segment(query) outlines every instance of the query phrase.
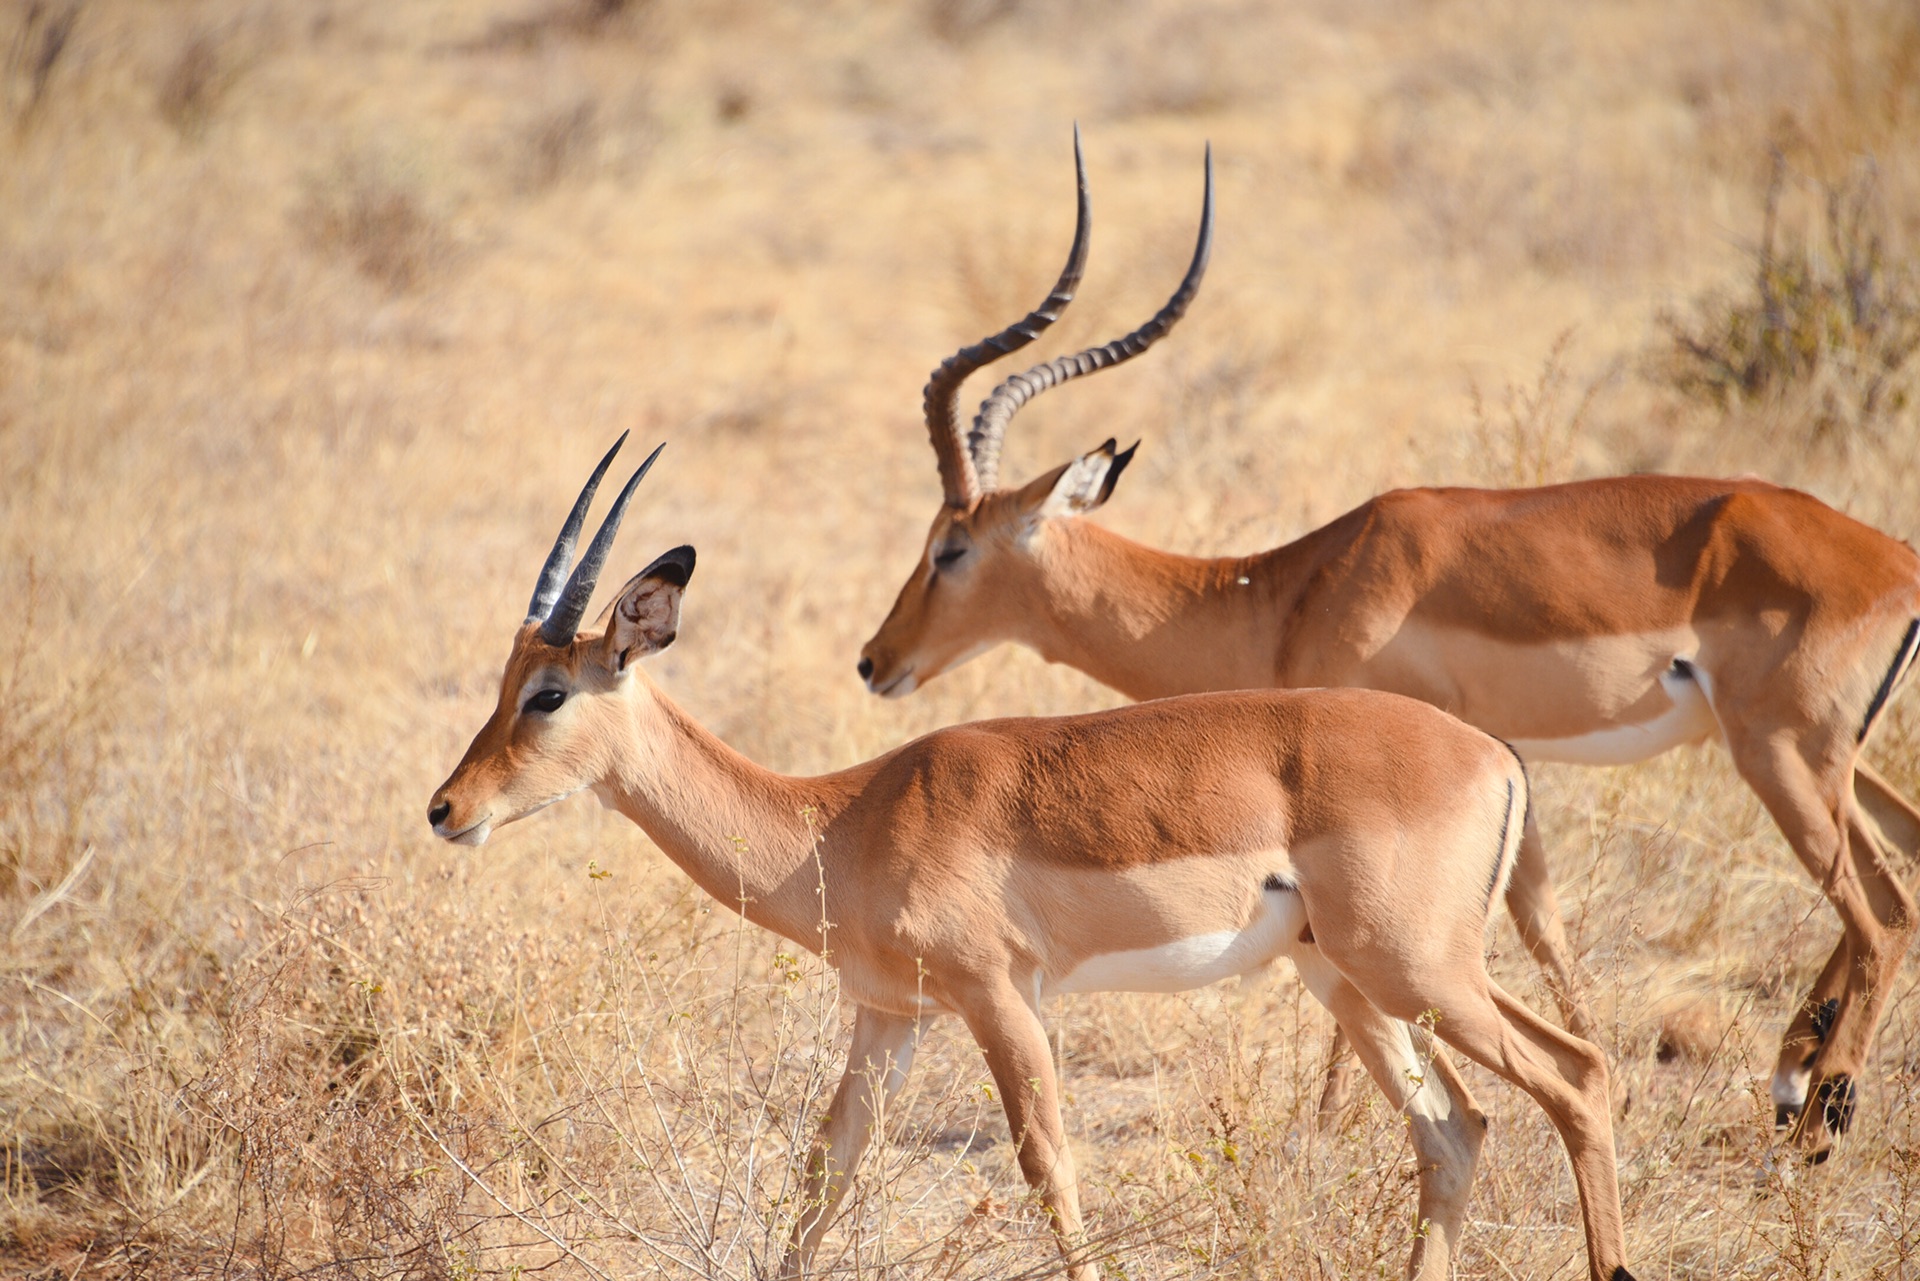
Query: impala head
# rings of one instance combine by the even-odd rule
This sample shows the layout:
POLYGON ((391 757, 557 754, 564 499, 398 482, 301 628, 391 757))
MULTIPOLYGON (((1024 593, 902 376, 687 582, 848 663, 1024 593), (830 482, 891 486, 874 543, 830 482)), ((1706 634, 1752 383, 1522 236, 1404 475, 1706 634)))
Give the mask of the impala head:
POLYGON ((694 549, 685 545, 664 554, 627 583, 591 633, 577 631, 633 491, 661 451, 657 447, 627 483, 569 577, 567 567, 599 481, 626 438, 624 434, 598 465, 578 498, 542 570, 527 617, 514 638, 495 709, 451 775, 433 794, 428 817, 435 834, 454 843, 480 845, 497 828, 600 782, 612 763, 612 745, 619 743, 636 685, 647 683, 635 666, 637 660, 665 648, 676 637, 682 593, 695 567, 694 549))
POLYGON ((1072 299, 1085 267, 1091 214, 1077 128, 1078 221, 1066 266, 1045 302, 1022 320, 941 362, 925 388, 925 415, 945 497, 932 525, 920 560, 903 586, 887 619, 863 649, 857 669, 871 691, 888 696, 905 695, 937 675, 1002 641, 1019 638, 1021 622, 1045 601, 1045 553, 1050 523, 1083 515, 1105 502, 1138 444, 1118 453, 1114 439, 1014 490, 999 489, 999 459, 1006 426, 1024 404, 1052 386, 1132 359, 1170 331, 1196 296, 1210 255, 1213 217, 1213 180, 1209 146, 1200 232, 1188 271, 1169 301, 1145 325, 1120 339, 1036 366, 1001 383, 982 403, 969 430, 961 432, 955 410, 960 385, 971 372, 1028 344, 1057 319, 1072 299))

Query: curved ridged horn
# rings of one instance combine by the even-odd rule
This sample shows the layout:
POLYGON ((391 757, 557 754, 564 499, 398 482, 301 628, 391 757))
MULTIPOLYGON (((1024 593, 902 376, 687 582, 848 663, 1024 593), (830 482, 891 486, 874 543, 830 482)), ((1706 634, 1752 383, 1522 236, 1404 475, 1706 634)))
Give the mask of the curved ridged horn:
POLYGON ((1027 345, 1058 318, 1072 299, 1082 277, 1087 257, 1090 228, 1090 200, 1078 128, 1075 124, 1074 143, 1078 199, 1076 231, 1065 267, 1045 301, 1019 322, 947 358, 934 370, 924 391, 925 418, 939 466, 946 504, 965 510, 978 500, 982 488, 956 416, 956 396, 963 381, 974 371, 1027 345))
POLYGON ((585 516, 606 470, 630 434, 624 431, 613 446, 601 459, 576 501, 542 568, 526 617, 527 622, 545 621, 560 594, 585 516))
MULTIPOLYGON (((571 643, 592 596, 599 574, 616 535, 633 492, 664 448, 663 442, 645 460, 625 485, 570 576, 557 602, 540 627, 541 640, 558 648, 571 643)), ((585 498, 590 498, 594 482, 590 482, 585 498)))
POLYGON ((1165 335, 1184 314, 1198 290, 1209 261, 1213 226, 1213 177, 1210 143, 1206 151, 1203 211, 1196 248, 1187 273, 1170 299, 1149 321, 1123 338, 1036 366, 1001 383, 981 405, 967 436, 967 447, 977 481, 983 491, 997 489, 999 459, 1006 426, 1017 411, 1030 399, 1060 383, 1124 362, 1140 354, 1165 335))

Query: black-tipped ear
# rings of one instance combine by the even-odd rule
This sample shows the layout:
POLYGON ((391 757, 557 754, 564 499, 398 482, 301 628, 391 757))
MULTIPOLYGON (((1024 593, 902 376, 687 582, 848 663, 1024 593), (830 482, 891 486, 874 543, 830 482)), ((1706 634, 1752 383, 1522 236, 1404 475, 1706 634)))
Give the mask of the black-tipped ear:
MULTIPOLYGON (((1110 496, 1120 476, 1132 459, 1141 442, 1137 439, 1133 445, 1115 455, 1112 464, 1107 473, 1094 506, 1102 505, 1110 496)), ((1110 453, 1114 449, 1115 441, 1110 438, 1105 447, 1110 453)))
POLYGON ((1110 437, 1102 445, 1028 485, 1023 491, 1033 505, 1033 515, 1040 519, 1075 516, 1094 510, 1108 499, 1120 473, 1132 458, 1139 442, 1122 453, 1116 453, 1116 441, 1110 437))
POLYGON ((696 564, 696 550, 690 545, 681 545, 661 555, 636 577, 643 578, 654 578, 683 589, 690 581, 696 564))

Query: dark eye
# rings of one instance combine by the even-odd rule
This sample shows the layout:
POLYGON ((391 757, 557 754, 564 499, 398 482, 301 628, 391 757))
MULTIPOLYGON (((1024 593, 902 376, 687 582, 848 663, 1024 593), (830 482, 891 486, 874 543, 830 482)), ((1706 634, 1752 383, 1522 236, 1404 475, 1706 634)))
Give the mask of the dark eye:
POLYGON ((566 694, 563 690, 549 689, 535 693, 527 700, 522 709, 523 713, 550 713, 558 709, 565 700, 566 694))
POLYGON ((934 557, 934 564, 937 569, 946 569, 951 567, 961 559, 966 553, 966 547, 948 547, 936 553, 934 557))

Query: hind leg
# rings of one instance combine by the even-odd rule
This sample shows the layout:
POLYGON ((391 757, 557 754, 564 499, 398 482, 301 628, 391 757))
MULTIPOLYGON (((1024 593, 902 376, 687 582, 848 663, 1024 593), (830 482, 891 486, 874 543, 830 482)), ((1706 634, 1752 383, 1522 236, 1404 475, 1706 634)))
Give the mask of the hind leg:
POLYGON ((1418 1281, 1446 1281, 1457 1246, 1486 1122, 1457 1073, 1424 1031, 1380 1012, 1310 944, 1293 954, 1304 983, 1335 1017, 1367 1070, 1394 1108, 1406 1117, 1418 1165, 1418 1209, 1408 1275, 1418 1281))
POLYGON ((1863 761, 1856 760, 1854 766, 1853 792, 1860 811, 1870 819, 1885 850, 1892 850, 1906 870, 1910 870, 1920 855, 1920 810, 1863 761))
POLYGON ((1598 1047, 1549 1023, 1495 984, 1486 973, 1480 954, 1480 933, 1463 919, 1458 929, 1444 931, 1420 949, 1383 949, 1362 943, 1349 949, 1332 941, 1348 937, 1331 923, 1317 931, 1324 954, 1377 1009, 1398 1019, 1414 1020, 1431 1011, 1438 1038, 1524 1090, 1545 1110, 1568 1152, 1579 1195, 1592 1281, 1619 1281, 1630 1276, 1624 1265, 1625 1246, 1610 1118, 1610 1085, 1604 1056, 1598 1047))
POLYGON ((1351 1103, 1360 1075, 1348 1037, 1342 1028, 1337 1024, 1328 1046, 1326 1073, 1321 1097, 1317 1110, 1317 1123, 1323 1130, 1332 1128, 1351 1103))
POLYGON ((1775 1126, 1780 1129, 1795 1124, 1805 1107, 1811 1083, 1813 1062, 1839 1008, 1840 996, 1852 961, 1844 932, 1811 989, 1797 1008, 1783 1038, 1769 1090, 1775 1104, 1775 1126))
POLYGON ((1876 837, 1854 812, 1851 742, 1823 752, 1786 733, 1758 736, 1728 725, 1728 741, 1737 768, 1768 809, 1795 852, 1840 916, 1845 936, 1835 954, 1841 983, 1838 995, 1807 1006, 1781 1053, 1776 1082, 1803 1060, 1812 1018, 1828 999, 1839 1001, 1810 1068, 1810 1105, 1802 1112, 1796 1134, 1802 1148, 1819 1160, 1851 1122, 1856 1100, 1856 1081, 1863 1068, 1888 995, 1914 930, 1914 898, 1887 866, 1876 837))
POLYGON ((1545 971, 1549 987, 1567 1026, 1578 1036, 1591 1039, 1596 1033, 1596 1025, 1580 993, 1571 959, 1572 951, 1564 928, 1541 837, 1529 805, 1520 846, 1506 894, 1506 904, 1522 940, 1535 962, 1545 971))
POLYGON ((1552 1025, 1481 974, 1426 995, 1440 1016, 1435 1031, 1442 1040, 1528 1093, 1546 1112, 1567 1149, 1579 1195, 1591 1277, 1596 1281, 1620 1281, 1631 1278, 1625 1267, 1624 1228, 1618 1193, 1616 1159, 1609 1116, 1610 1090, 1605 1059, 1599 1048, 1552 1025))

